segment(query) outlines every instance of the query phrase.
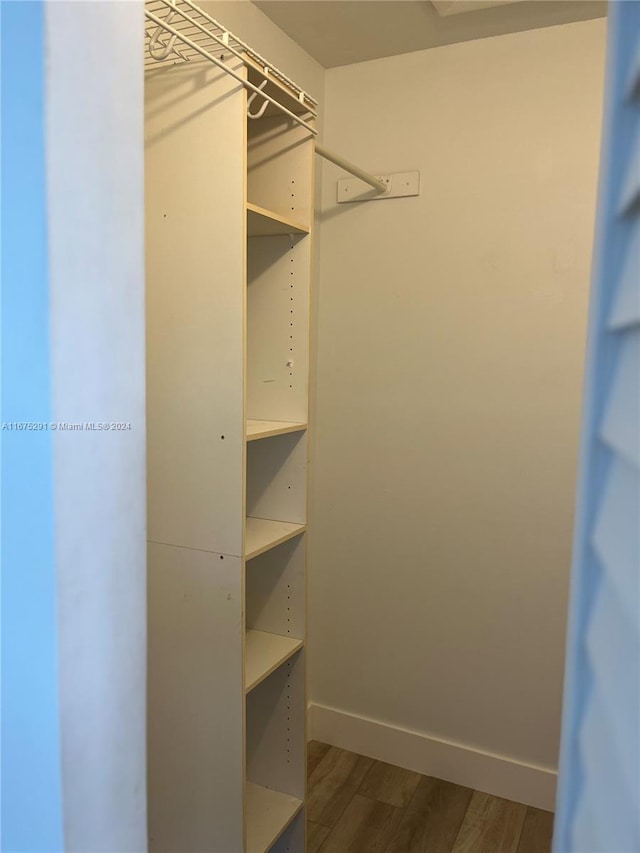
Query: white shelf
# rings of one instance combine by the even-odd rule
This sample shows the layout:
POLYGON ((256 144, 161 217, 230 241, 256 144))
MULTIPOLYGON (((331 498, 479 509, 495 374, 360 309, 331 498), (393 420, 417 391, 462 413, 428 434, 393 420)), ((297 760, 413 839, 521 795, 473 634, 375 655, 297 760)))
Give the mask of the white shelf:
POLYGON ((247 230, 248 236, 265 236, 284 235, 293 233, 302 234, 308 234, 310 229, 302 224, 274 212, 258 206, 254 204, 247 202, 246 206, 247 214, 247 230))
POLYGON ((247 517, 245 532, 245 559, 251 559, 293 538, 306 530, 306 525, 302 524, 251 517, 247 517))
POLYGON ((292 796, 247 782, 246 791, 247 843, 247 853, 266 853, 289 825, 302 807, 302 801, 292 796))
POLYGON ((307 424, 291 422, 249 419, 246 425, 246 440, 251 441, 274 436, 296 432, 303 431, 307 428, 307 424))
POLYGON ((249 692, 266 678, 293 655, 303 647, 303 641, 298 639, 257 630, 251 629, 246 631, 245 650, 245 692, 249 692))

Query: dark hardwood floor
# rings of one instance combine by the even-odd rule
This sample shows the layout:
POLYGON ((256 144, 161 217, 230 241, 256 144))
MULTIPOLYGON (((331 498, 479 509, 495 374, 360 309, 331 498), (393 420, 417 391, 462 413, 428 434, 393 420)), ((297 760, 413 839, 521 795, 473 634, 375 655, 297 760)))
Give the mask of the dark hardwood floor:
POLYGON ((409 771, 314 741, 308 745, 308 853, 550 853, 554 814, 409 771))

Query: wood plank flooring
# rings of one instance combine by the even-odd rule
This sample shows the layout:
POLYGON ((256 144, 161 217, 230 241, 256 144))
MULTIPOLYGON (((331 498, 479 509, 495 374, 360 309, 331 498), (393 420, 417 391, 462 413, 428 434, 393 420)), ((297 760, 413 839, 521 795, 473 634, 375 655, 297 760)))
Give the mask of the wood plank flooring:
POLYGON ((308 744, 308 853, 550 853, 554 814, 409 771, 317 742, 313 741, 308 744))

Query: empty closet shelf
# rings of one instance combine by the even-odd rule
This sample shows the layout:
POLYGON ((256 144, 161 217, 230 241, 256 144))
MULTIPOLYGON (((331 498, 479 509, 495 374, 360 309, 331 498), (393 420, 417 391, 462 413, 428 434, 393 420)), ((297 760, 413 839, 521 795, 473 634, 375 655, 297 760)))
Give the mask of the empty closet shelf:
POLYGON ((250 559, 259 555, 303 533, 306 529, 306 525, 302 524, 251 517, 247 517, 245 532, 245 558, 250 559))
POLYGON ((246 426, 246 437, 247 441, 251 441, 269 437, 301 431, 305 430, 308 426, 304 423, 248 419, 246 426))
POLYGON ((245 647, 245 691, 249 692, 266 678, 293 655, 302 648, 303 644, 302 640, 261 631, 257 630, 248 630, 246 634, 245 647))
POLYGON ((247 783, 246 798, 247 838, 247 853, 266 853, 281 835, 302 807, 302 801, 292 796, 251 783, 247 783))
POLYGON ((302 234, 308 234, 310 229, 306 226, 289 218, 247 202, 246 206, 247 214, 247 233, 249 237, 258 236, 284 235, 293 233, 302 234))

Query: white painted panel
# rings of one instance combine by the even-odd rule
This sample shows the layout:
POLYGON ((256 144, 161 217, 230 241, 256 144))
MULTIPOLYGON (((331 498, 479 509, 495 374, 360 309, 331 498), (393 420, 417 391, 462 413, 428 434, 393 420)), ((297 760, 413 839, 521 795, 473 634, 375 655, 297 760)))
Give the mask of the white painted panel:
POLYGON ((149 821, 149 842, 151 851, 165 851, 226 853, 242 850, 243 722, 244 687, 243 682, 242 566, 240 558, 150 543, 149 549, 149 673, 148 677, 149 821))
POLYGON ((248 241, 247 346, 247 417, 255 419, 307 422, 308 408, 309 356, 310 264, 311 239, 307 237, 254 237, 248 241))
POLYGON ((247 740, 246 744, 247 780, 303 799, 305 789, 305 755, 306 751, 304 687, 304 651, 300 651, 289 661, 273 673, 247 696, 247 740))
POLYGON ((146 847, 145 748, 145 452, 144 327, 143 85, 141 55, 143 16, 141 2, 44 3, 47 51, 46 136, 53 421, 74 424, 74 430, 57 429, 54 440, 55 526, 59 619, 59 682, 65 851, 144 851, 146 847), (85 423, 115 423, 125 428, 90 430, 85 423))
POLYGON ((294 522, 302 524, 306 523, 306 509, 307 487, 306 479, 307 457, 307 434, 298 432, 274 437, 263 441, 250 443, 247 447, 247 481, 246 498, 247 514, 253 517, 294 522))
POLYGON ((313 213, 312 201, 313 155, 312 134, 286 117, 281 115, 248 122, 248 202, 308 226, 313 213))
POLYGON ((246 627, 299 638, 304 638, 305 624, 305 571, 306 537, 301 536, 277 547, 246 563, 246 627))
POLYGON ((154 541, 241 555, 244 430, 243 398, 244 268, 245 246, 244 174, 245 92, 231 77, 213 67, 190 64, 147 74, 146 106, 147 304, 149 538, 154 541))

